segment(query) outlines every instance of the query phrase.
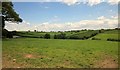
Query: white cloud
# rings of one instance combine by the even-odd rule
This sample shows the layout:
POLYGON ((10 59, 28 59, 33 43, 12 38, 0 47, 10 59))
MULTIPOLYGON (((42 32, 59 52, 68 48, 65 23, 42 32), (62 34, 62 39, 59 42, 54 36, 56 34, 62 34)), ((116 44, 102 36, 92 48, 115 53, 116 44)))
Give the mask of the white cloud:
POLYGON ((22 31, 29 30, 31 26, 29 22, 23 21, 22 23, 16 24, 18 23, 6 22, 6 24, 5 28, 11 31, 16 30, 22 31))
MULTIPOLYGON (((12 0, 12 2, 61 2, 67 4, 68 6, 76 4, 84 3, 85 4, 89 4, 91 6, 99 4, 102 2, 106 2, 112 5, 117 4, 118 4, 118 3, 120 0, 12 0)), ((1 0, 4 1, 6 0, 1 0)), ((9 0, 7 0, 7 1, 8 1, 9 0)))
POLYGON ((27 21, 25 24, 25 22, 20 24, 10 23, 6 22, 6 27, 5 28, 9 30, 12 30, 25 31, 31 30, 32 31, 36 30, 41 31, 62 31, 71 30, 75 30, 80 29, 78 30, 85 29, 99 29, 106 28, 104 29, 109 28, 113 28, 118 27, 118 17, 116 16, 111 16, 111 18, 107 18, 103 16, 99 17, 98 18, 100 19, 90 20, 83 20, 78 22, 74 22, 60 23, 51 23, 47 22, 39 24, 33 24, 35 25, 30 24, 29 25, 27 21))
POLYGON ((117 4, 118 4, 118 3, 120 0, 61 0, 61 2, 62 2, 68 5, 68 6, 76 4, 78 4, 82 3, 87 4, 91 6, 99 4, 103 2, 106 2, 112 5, 117 4))
POLYGON ((112 19, 118 19, 118 16, 111 16, 112 19))
POLYGON ((77 2, 79 1, 77 0, 62 0, 62 2, 66 3, 68 5, 72 5, 76 3, 77 2))
POLYGON ((88 4, 91 6, 101 3, 101 0, 88 0, 88 4))
POLYGON ((120 0, 108 0, 108 3, 113 4, 118 4, 118 3, 120 0))
POLYGON ((106 19, 106 17, 102 16, 101 16, 96 19, 101 20, 106 19))

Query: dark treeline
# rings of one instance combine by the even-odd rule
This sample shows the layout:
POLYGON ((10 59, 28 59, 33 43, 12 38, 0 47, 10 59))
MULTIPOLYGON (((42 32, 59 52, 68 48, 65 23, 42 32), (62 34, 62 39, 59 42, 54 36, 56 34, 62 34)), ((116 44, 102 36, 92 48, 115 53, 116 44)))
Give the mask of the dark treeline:
POLYGON ((120 39, 116 39, 108 38, 107 41, 119 41, 120 43, 120 39))
POLYGON ((89 30, 87 31, 82 33, 78 33, 81 31, 73 31, 71 32, 76 32, 71 35, 66 35, 65 33, 61 33, 56 35, 54 35, 54 39, 79 39, 84 40, 92 37, 98 34, 100 32, 97 30, 89 30))

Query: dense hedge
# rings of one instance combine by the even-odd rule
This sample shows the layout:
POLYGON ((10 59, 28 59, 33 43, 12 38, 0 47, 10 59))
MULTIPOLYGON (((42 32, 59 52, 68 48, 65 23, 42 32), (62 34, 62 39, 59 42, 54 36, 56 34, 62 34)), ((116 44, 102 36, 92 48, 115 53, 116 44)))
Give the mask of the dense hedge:
POLYGON ((89 30, 89 31, 82 33, 74 34, 68 37, 70 39, 82 39, 82 40, 90 38, 98 34, 100 32, 98 31, 89 30))
POLYGON ((66 39, 66 34, 64 33, 59 33, 61 34, 54 35, 54 39, 66 39))
POLYGON ((120 39, 114 39, 108 38, 107 41, 119 41, 120 43, 120 39))
POLYGON ((99 38, 92 38, 92 40, 102 40, 99 38))
POLYGON ((93 31, 95 30, 89 30, 83 33, 80 33, 77 31, 78 32, 74 34, 74 33, 71 35, 66 36, 66 34, 64 33, 59 34, 55 35, 54 34, 54 39, 81 39, 82 40, 90 38, 98 34, 100 32, 97 30, 93 31))
POLYGON ((44 36, 45 39, 50 39, 50 34, 46 33, 44 36))

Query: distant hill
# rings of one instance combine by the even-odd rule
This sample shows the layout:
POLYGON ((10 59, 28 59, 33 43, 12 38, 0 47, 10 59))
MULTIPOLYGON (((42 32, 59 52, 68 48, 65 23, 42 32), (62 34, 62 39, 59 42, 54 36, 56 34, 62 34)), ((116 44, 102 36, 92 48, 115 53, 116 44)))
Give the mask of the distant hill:
POLYGON ((119 37, 120 31, 120 30, 108 30, 110 31, 106 31, 102 33, 100 33, 97 35, 92 38, 94 38, 103 40, 112 39, 118 39, 116 40, 120 39, 119 37))

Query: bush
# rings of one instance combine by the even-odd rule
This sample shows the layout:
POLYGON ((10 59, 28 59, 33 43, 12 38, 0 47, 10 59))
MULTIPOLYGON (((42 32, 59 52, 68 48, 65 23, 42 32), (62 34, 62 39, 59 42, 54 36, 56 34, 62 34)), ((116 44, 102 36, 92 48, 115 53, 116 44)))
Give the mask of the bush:
POLYGON ((13 36, 12 32, 8 32, 7 37, 8 38, 13 38, 13 36))
POLYGON ((62 33, 61 34, 55 35, 54 34, 54 39, 66 39, 66 34, 62 33))
POLYGON ((11 32, 13 35, 17 35, 17 31, 13 31, 11 32))
POLYGON ((54 39, 57 39, 57 35, 54 35, 54 39))
POLYGON ((99 38, 92 38, 92 40, 102 40, 99 38))
POLYGON ((116 39, 108 38, 107 41, 119 41, 120 43, 120 39, 116 39))
POLYGON ((13 36, 12 32, 7 31, 9 30, 3 29, 2 30, 2 37, 5 38, 13 38, 13 36))
POLYGON ((45 38, 42 36, 40 36, 40 38, 45 38))
POLYGON ((46 39, 50 39, 50 34, 45 34, 44 37, 46 39))
POLYGON ((77 35, 72 35, 71 34, 70 39, 79 39, 79 36, 77 35))

